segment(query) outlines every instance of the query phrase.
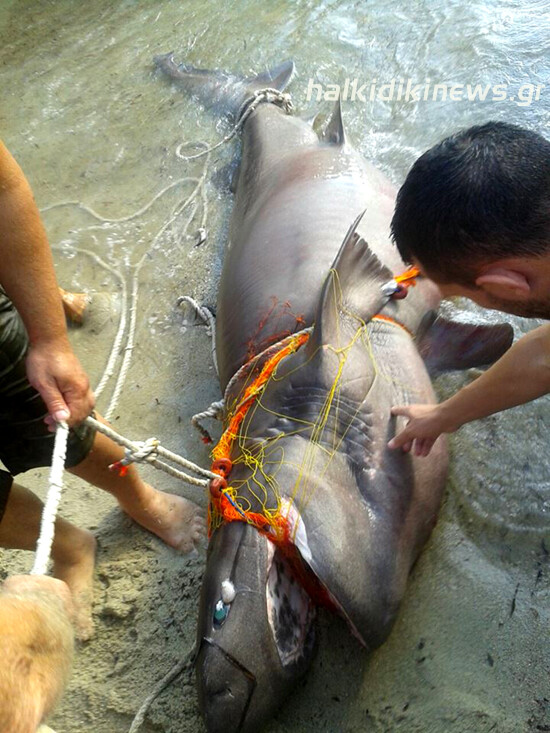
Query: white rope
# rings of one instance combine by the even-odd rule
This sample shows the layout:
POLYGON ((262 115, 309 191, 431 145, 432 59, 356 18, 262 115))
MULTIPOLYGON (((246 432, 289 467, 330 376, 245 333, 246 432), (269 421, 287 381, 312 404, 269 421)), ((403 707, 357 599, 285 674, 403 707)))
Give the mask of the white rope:
POLYGON ((117 407, 131 363, 131 359, 134 346, 137 321, 137 309, 139 293, 139 275, 141 268, 145 261, 146 255, 145 253, 134 269, 132 280, 132 289, 129 313, 130 319, 130 323, 122 360, 109 405, 105 413, 105 419, 110 420, 117 407))
MULTIPOLYGON (((131 299, 129 313, 129 328, 123 357, 118 376, 109 405, 105 413, 105 419, 110 421, 118 404, 131 364, 135 340, 135 335, 137 324, 137 310, 139 294, 139 278, 140 272, 147 258, 149 251, 153 251, 156 245, 165 232, 176 220, 179 216, 196 197, 200 192, 203 205, 203 220, 206 213, 206 196, 204 190, 204 185, 209 157, 208 157, 202 174, 199 178, 189 179, 191 178, 180 179, 186 181, 193 180, 197 184, 186 199, 174 208, 171 215, 155 236, 149 249, 133 267, 131 299)), ((196 210, 194 203, 192 214, 187 221, 183 231, 187 230, 196 210)), ((165 188, 162 193, 169 189, 165 188)))
POLYGON ((69 430, 68 425, 64 422, 59 422, 56 427, 52 463, 49 479, 49 486, 46 501, 42 515, 40 533, 38 540, 34 564, 30 574, 37 575, 44 575, 47 571, 54 535, 55 522, 63 486, 63 475, 69 430))
POLYGON ((274 88, 266 88, 257 90, 243 102, 237 114, 237 122, 228 134, 213 146, 207 148, 199 153, 189 156, 185 156, 180 152, 184 144, 180 145, 176 150, 177 157, 187 161, 196 159, 205 155, 213 152, 232 139, 241 129, 248 118, 261 103, 271 103, 281 107, 287 115, 292 112, 293 106, 290 95, 274 88))
MULTIPOLYGON (((180 296, 177 301, 177 305, 187 305, 191 307, 195 313, 206 325, 210 331, 212 359, 217 376, 219 377, 216 348, 215 315, 205 306, 201 306, 196 300, 189 296, 180 296)), ((194 428, 201 434, 203 442, 208 444, 212 442, 211 436, 207 429, 202 425, 202 421, 210 418, 218 420, 223 420, 225 403, 223 399, 220 401, 214 401, 207 409, 192 416, 191 421, 194 428)))
POLYGON ((160 198, 167 192, 173 188, 183 183, 192 182, 196 182, 198 179, 191 177, 183 177, 169 184, 159 191, 151 200, 138 210, 127 216, 116 218, 108 218, 103 216, 98 213, 91 207, 79 201, 64 201, 48 205, 40 209, 41 214, 57 208, 69 206, 73 206, 81 209, 102 223, 122 223, 131 221, 147 211, 160 198))
POLYGON ((223 421, 225 413, 225 401, 223 400, 212 402, 210 406, 205 410, 192 416, 191 421, 194 428, 201 434, 203 442, 208 444, 212 442, 211 436, 207 429, 202 424, 203 420, 210 418, 223 421))
MULTIPOLYGON (((133 267, 132 288, 129 315, 130 316, 128 333, 123 357, 118 376, 108 408, 105 413, 105 419, 110 420, 118 404, 127 376, 131 363, 132 353, 134 348, 137 323, 137 311, 139 295, 139 278, 140 272, 148 256, 147 251, 133 267)), ((200 184, 197 185, 190 196, 177 209, 162 227, 156 235, 149 250, 153 250, 158 241, 167 229, 192 200, 195 193, 199 188, 200 184)))
POLYGON ((210 309, 205 306, 201 306, 196 300, 189 296, 180 296, 177 300, 177 305, 180 306, 185 304, 191 306, 195 313, 205 324, 210 331, 211 341, 211 351, 213 363, 217 376, 219 377, 216 348, 216 320, 214 315, 210 309))
MULTIPOLYGON (((125 278, 113 267, 105 262, 97 255, 89 250, 73 247, 75 251, 85 253, 116 277, 121 284, 122 298, 121 313, 117 333, 103 373, 95 392, 97 399, 115 372, 115 366, 118 359, 122 355, 117 377, 110 400, 104 413, 107 420, 111 419, 117 407, 131 365, 137 325, 137 312, 139 293, 139 275, 148 255, 155 247, 168 228, 173 225, 184 210, 191 204, 191 212, 180 233, 181 237, 185 236, 198 208, 196 198, 200 199, 202 214, 198 233, 202 242, 206 236, 206 226, 208 207, 205 184, 209 161, 209 151, 205 149, 206 157, 202 172, 199 177, 183 177, 164 187, 147 203, 138 210, 127 216, 116 218, 103 217, 92 208, 78 201, 66 201, 49 205, 41 209, 42 213, 65 206, 76 206, 103 224, 116 224, 131 221, 144 213, 169 190, 184 183, 193 182, 195 186, 187 197, 175 205, 168 219, 155 236, 147 252, 131 268, 132 274, 130 304, 128 309, 128 286, 125 278), (128 321, 129 323, 125 346, 122 345, 128 321)), ((198 142, 195 146, 207 148, 206 143, 198 142)), ((89 227, 88 231, 96 227, 89 227)), ((54 247, 61 250, 65 248, 54 247)))
POLYGON ((181 660, 176 663, 170 670, 159 682, 149 696, 147 696, 136 714, 129 730, 129 733, 137 733, 143 723, 150 706, 159 694, 185 670, 194 660, 196 649, 196 645, 193 646, 189 653, 181 660))
POLYGON ((144 462, 190 484, 206 488, 210 480, 219 477, 212 472, 164 448, 157 439, 152 438, 146 441, 131 441, 121 435, 111 428, 89 416, 84 422, 126 449, 125 456, 118 464, 125 465, 134 462, 144 462), (188 475, 171 467, 163 461, 158 460, 157 455, 204 477, 200 479, 188 475))
MULTIPOLYGON (((94 390, 96 401, 103 391, 109 379, 113 376, 115 369, 115 364, 120 352, 123 338, 126 329, 128 301, 128 290, 126 280, 115 268, 106 262, 94 252, 85 248, 75 247, 71 247, 75 252, 89 256, 118 280, 120 284, 122 297, 121 310, 117 332, 102 376, 97 386, 94 390)), ((65 251, 64 247, 53 245, 52 249, 60 251, 65 251)))

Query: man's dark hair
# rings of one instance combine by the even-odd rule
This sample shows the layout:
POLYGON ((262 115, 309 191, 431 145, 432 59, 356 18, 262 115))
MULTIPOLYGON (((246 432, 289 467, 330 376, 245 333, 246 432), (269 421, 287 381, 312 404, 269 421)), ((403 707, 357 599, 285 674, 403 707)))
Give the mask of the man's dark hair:
POLYGON ((534 132, 502 122, 491 122, 456 133, 445 139, 422 155, 414 164, 398 194, 391 227, 392 236, 403 259, 407 262, 415 259, 441 281, 471 285, 481 264, 502 258, 522 256, 540 256, 550 252, 550 142, 534 132))

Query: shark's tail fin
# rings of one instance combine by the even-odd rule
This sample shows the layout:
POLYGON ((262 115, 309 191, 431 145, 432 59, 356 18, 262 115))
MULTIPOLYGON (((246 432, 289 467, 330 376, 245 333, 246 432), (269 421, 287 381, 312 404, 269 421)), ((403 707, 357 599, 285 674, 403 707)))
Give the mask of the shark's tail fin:
POLYGON ((199 99, 206 107, 235 115, 244 101, 256 91, 268 87, 283 91, 289 83, 294 73, 294 63, 288 60, 264 72, 252 77, 240 77, 222 71, 198 69, 186 64, 177 65, 174 60, 174 53, 170 53, 154 57, 155 64, 173 79, 178 81, 186 93, 199 99))

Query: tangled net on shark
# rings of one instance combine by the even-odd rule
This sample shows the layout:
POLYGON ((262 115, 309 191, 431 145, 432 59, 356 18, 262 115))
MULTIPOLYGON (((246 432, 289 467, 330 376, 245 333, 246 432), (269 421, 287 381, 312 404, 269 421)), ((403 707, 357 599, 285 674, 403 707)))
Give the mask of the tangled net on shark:
MULTIPOLYGON (((220 439, 212 452, 212 471, 221 477, 211 482, 208 512, 209 536, 224 522, 242 521, 252 525, 287 554, 296 546, 303 552, 305 547, 300 517, 302 511, 311 498, 315 489, 308 477, 313 475, 313 448, 323 445, 326 464, 318 468, 317 474, 325 472, 358 415, 360 406, 351 411, 340 402, 340 389, 349 352, 357 343, 363 347, 374 367, 374 377, 391 381, 396 379, 377 366, 370 340, 372 329, 380 329, 379 323, 390 323, 406 332, 406 327, 391 317, 378 313, 366 324, 357 313, 347 313, 358 324, 354 333, 342 347, 327 346, 337 357, 339 362, 334 381, 327 391, 314 419, 305 419, 289 411, 276 413, 262 398, 269 382, 287 378, 315 358, 314 353, 281 376, 278 369, 283 361, 291 361, 293 356, 308 343, 313 327, 306 328, 285 337, 246 363, 233 378, 226 391, 232 398, 226 407, 225 428, 220 439), (298 435, 305 438, 309 444, 297 469, 297 476, 293 486, 281 486, 277 478, 279 470, 285 463, 285 449, 280 444, 282 439, 298 435), (249 429, 258 410, 270 412, 273 417, 292 424, 292 428, 258 440, 250 439, 249 429), (229 482, 234 465, 248 468, 247 477, 229 482), (240 387, 236 396, 231 394, 234 382, 239 382, 240 387), (332 415, 339 417, 329 425, 332 415), (343 416, 347 422, 342 429, 341 424, 343 416)), ((412 268, 395 278, 401 287, 413 286, 419 270, 412 268)), ((336 290, 341 305, 341 293, 337 270, 331 270, 330 286, 336 290)))

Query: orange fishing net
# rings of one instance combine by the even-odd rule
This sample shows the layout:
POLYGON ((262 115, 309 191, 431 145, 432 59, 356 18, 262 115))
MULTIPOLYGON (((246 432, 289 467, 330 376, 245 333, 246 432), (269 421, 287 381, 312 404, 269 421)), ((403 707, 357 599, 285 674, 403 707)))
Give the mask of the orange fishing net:
POLYGON ((416 284, 416 278, 421 275, 419 268, 415 266, 409 266, 402 274, 394 277, 395 281, 399 284, 403 285, 406 287, 412 286, 413 288, 416 284))
MULTIPOLYGON (((292 543, 294 530, 286 513, 282 510, 280 496, 273 500, 262 502, 262 512, 252 511, 249 500, 239 497, 236 486, 227 485, 232 468, 231 454, 236 440, 244 440, 246 436, 240 434, 243 430, 243 423, 253 405, 257 404, 269 380, 282 360, 294 353, 310 338, 309 330, 284 339, 277 351, 267 358, 260 370, 247 387, 232 411, 223 434, 212 452, 213 463, 210 470, 220 477, 211 481, 208 511, 208 529, 210 537, 215 528, 225 521, 243 521, 252 525, 279 546, 288 548, 292 543)), ((328 395, 325 409, 321 415, 319 426, 313 426, 312 439, 318 438, 328 415, 332 401, 336 398, 337 387, 345 360, 346 348, 338 350, 341 356, 340 368, 334 384, 328 395)), ((416 277, 420 274, 418 268, 410 267, 401 275, 395 277, 396 282, 405 287, 414 286, 416 277)), ((379 314, 372 320, 385 320, 400 326, 409 333, 405 326, 389 316, 379 314)), ((254 469, 260 462, 248 452, 244 461, 254 469)), ((356 342, 362 330, 360 326, 350 345, 356 342)), ((244 458, 240 455, 234 459, 240 461, 244 458)), ((241 444, 241 452, 245 449, 241 444)))
POLYGON ((246 389, 241 400, 235 409, 218 443, 212 452, 213 462, 211 470, 220 476, 220 481, 213 480, 210 485, 210 500, 208 510, 208 523, 210 536, 215 514, 223 521, 246 521, 266 534, 278 544, 288 542, 290 532, 286 518, 278 513, 264 514, 245 510, 237 503, 234 489, 226 484, 231 468, 231 452, 243 421, 251 407, 260 396, 278 364, 286 357, 295 352, 309 339, 310 332, 303 332, 292 338, 278 351, 266 361, 258 375, 246 389))

